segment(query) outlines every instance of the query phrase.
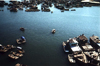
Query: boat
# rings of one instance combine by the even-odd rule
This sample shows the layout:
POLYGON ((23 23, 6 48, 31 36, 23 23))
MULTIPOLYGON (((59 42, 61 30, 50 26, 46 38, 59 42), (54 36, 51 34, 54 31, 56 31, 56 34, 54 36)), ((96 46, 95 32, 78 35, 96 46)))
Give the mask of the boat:
POLYGON ((8 51, 5 47, 4 45, 3 47, 1 43, 0 45, 0 52, 7 52, 8 51))
POLYGON ((64 10, 61 10, 61 12, 64 12, 64 10))
POLYGON ((5 49, 0 49, 0 52, 7 52, 9 50, 5 49))
POLYGON ((26 52, 22 49, 23 48, 18 46, 17 48, 17 52, 20 53, 24 53, 26 52))
POLYGON ((74 58, 76 62, 79 66, 88 66, 90 62, 89 62, 87 58, 83 52, 78 52, 74 54, 74 58))
POLYGON ((18 63, 14 66, 28 66, 23 64, 18 63))
POLYGON ((89 60, 94 60, 98 62, 99 61, 100 63, 100 54, 98 52, 94 51, 87 51, 83 53, 88 57, 89 60))
POLYGON ((9 57, 16 60, 17 59, 20 57, 15 56, 12 54, 8 54, 8 58, 9 57))
POLYGON ((54 29, 52 29, 52 33, 54 34, 56 30, 54 29))
POLYGON ((68 54, 68 59, 70 63, 76 63, 76 60, 75 62, 73 54, 68 54))
POLYGON ((21 36, 21 38, 17 39, 16 40, 17 43, 20 44, 26 43, 26 40, 24 36, 21 36))
POLYGON ((21 32, 22 31, 26 31, 25 30, 23 27, 20 27, 21 32))
POLYGON ((8 44, 6 47, 7 51, 8 50, 16 48, 15 46, 8 44))
POLYGON ((94 35, 90 37, 90 44, 95 47, 95 48, 97 51, 100 47, 100 40, 98 36, 94 36, 94 35))
POLYGON ((71 9, 71 11, 77 11, 75 9, 71 9))
POLYGON ((53 11, 50 12, 53 13, 53 11))
POLYGON ((77 38, 69 38, 69 40, 67 40, 67 42, 69 46, 72 53, 79 52, 83 50, 79 47, 78 42, 76 39, 77 38))
POLYGON ((23 55, 23 54, 15 52, 12 52, 12 54, 18 57, 22 57, 23 55))
POLYGON ((17 12, 18 11, 17 8, 11 8, 10 11, 13 12, 17 12))
POLYGON ((90 51, 95 50, 93 47, 88 41, 87 37, 83 34, 77 37, 77 41, 79 42, 79 46, 81 47, 83 51, 90 51))
POLYGON ((65 40, 62 44, 63 46, 64 52, 69 52, 68 46, 66 41, 65 40))

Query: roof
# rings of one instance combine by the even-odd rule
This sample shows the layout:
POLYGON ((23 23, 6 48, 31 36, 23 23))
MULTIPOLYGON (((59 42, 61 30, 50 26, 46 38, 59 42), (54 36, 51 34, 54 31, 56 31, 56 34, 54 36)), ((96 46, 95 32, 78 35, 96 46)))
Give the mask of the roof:
POLYGON ((78 37, 80 40, 88 40, 86 36, 83 34, 78 37))
POLYGON ((99 37, 97 36, 92 35, 94 36, 90 37, 90 39, 96 43, 99 41, 99 37))

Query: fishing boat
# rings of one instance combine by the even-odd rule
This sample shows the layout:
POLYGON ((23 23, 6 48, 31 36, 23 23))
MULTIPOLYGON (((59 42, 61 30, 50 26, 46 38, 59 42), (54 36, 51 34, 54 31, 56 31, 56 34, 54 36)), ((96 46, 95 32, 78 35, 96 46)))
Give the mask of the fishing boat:
POLYGON ((65 40, 62 44, 63 46, 64 52, 69 52, 68 45, 66 41, 65 40))
POLYGON ((98 36, 94 36, 94 35, 90 37, 90 44, 95 47, 95 48, 97 51, 100 47, 100 40, 98 36))
POLYGON ((17 43, 20 44, 26 43, 26 40, 24 36, 21 36, 21 38, 17 39, 16 40, 17 43))
POLYGON ((4 45, 3 47, 1 43, 0 45, 0 52, 7 52, 8 51, 5 47, 4 45))
POLYGON ((76 62, 79 66, 88 66, 89 62, 87 58, 83 52, 77 52, 77 55, 75 52, 74 57, 74 58, 76 62))
POLYGON ((17 48, 17 52, 23 54, 21 53, 25 53, 26 52, 22 49, 23 48, 18 46, 17 48))
POLYGON ((17 8, 11 8, 10 11, 13 12, 17 12, 18 11, 17 8))
POLYGON ((52 29, 52 33, 54 34, 56 30, 54 29, 52 29))
POLYGON ((7 50, 13 49, 17 47, 14 46, 9 44, 6 46, 5 46, 7 50))
POLYGON ((12 51, 12 53, 14 56, 21 57, 23 56, 23 54, 15 52, 12 51))
POLYGON ((95 50, 93 47, 88 41, 87 37, 83 34, 77 37, 77 41, 79 42, 79 46, 81 47, 83 51, 90 51, 95 50))
POLYGON ((12 54, 8 54, 8 58, 9 57, 16 60, 17 59, 20 57, 15 56, 12 54))
POLYGON ((21 32, 22 31, 26 31, 25 30, 23 27, 20 27, 21 32))
POLYGON ((79 52, 83 50, 79 47, 78 42, 76 39, 77 38, 69 38, 69 40, 67 40, 67 42, 69 46, 72 53, 77 52, 79 52))
POLYGON ((28 65, 18 63, 14 66, 26 66, 28 65))
POLYGON ((76 60, 75 62, 73 54, 68 54, 68 59, 70 63, 76 63, 76 60))
POLYGON ((77 11, 75 9, 71 9, 71 11, 77 11))

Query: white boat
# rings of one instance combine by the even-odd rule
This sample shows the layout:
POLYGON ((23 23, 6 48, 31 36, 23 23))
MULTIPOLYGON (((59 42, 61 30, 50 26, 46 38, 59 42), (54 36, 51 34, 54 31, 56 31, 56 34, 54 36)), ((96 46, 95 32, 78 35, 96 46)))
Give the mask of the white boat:
POLYGON ((56 30, 54 29, 52 29, 52 33, 55 33, 56 30))
POLYGON ((76 42, 76 38, 72 38, 66 41, 69 43, 70 48, 72 52, 72 53, 77 52, 83 51, 82 50, 79 46, 77 40, 76 42))

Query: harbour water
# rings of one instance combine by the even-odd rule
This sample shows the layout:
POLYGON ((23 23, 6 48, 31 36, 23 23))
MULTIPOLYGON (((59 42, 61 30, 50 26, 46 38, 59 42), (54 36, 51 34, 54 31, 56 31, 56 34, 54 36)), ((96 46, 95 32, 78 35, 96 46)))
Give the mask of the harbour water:
MULTIPOLYGON (((62 47, 62 42, 65 41, 70 38, 77 37, 78 35, 85 34, 86 37, 88 38, 94 34, 100 37, 100 14, 99 9, 100 11, 100 6, 96 6, 79 8, 73 8, 77 10, 75 11, 71 11, 71 10, 63 12, 62 12, 54 7, 49 8, 53 11, 53 13, 49 12, 41 12, 43 11, 35 12, 25 12, 25 7, 23 11, 19 10, 18 12, 10 12, 8 9, 7 11, 7 6, 3 7, 0 7, 0 9, 2 9, 5 11, 0 11, 0 43, 3 45, 11 44, 17 46, 17 45, 23 47, 23 48, 25 51, 25 52, 24 56, 17 60, 13 60, 8 57, 8 53, 11 51, 9 51, 6 53, 0 53, 0 66, 13 66, 17 63, 20 63, 25 64, 29 66, 78 66, 75 64, 70 64, 68 61, 66 52, 65 54, 62 47), (25 36, 27 41, 26 44, 19 45, 16 43, 16 39, 22 37, 20 36, 25 36), (19 30, 20 27, 24 27, 25 28, 25 32, 23 32, 19 30), (54 34, 51 33, 52 29, 56 29, 56 33, 54 34)), ((40 4, 39 7, 38 5, 39 9, 40 9, 40 4)))

